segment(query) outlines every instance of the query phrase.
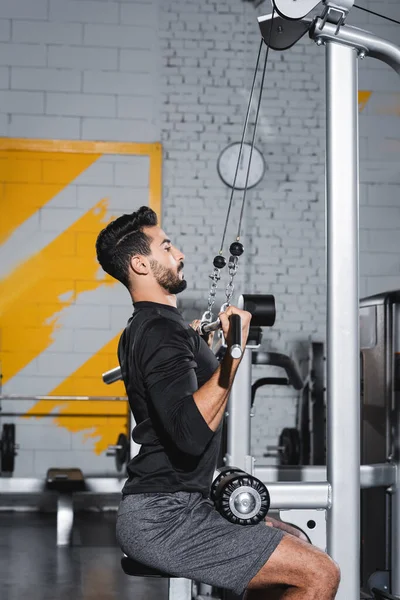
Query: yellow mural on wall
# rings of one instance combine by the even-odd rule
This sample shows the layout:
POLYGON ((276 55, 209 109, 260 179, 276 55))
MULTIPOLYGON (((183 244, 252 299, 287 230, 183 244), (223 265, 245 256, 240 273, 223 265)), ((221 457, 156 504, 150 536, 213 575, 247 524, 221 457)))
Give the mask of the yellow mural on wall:
POLYGON ((0 281, 0 312, 1 316, 3 385, 51 344, 54 331, 59 327, 58 318, 60 311, 75 302, 77 295, 76 284, 79 280, 84 282, 80 292, 96 289, 101 285, 114 285, 116 281, 106 275, 104 280, 96 280, 98 265, 94 254, 95 242, 98 233, 104 226, 107 204, 107 200, 102 200, 42 250, 14 269, 11 275, 0 281), (80 235, 84 236, 85 245, 79 243, 80 235))
POLYGON ((16 228, 50 200, 101 156, 97 153, 89 154, 68 154, 61 152, 53 155, 46 152, 19 151, 1 150, 0 155, 0 179, 2 183, 0 191, 0 203, 2 217, 0 221, 0 243, 3 243, 16 228))
MULTIPOLYGON (((0 281, 0 359, 4 385, 43 356, 53 343, 62 326, 63 311, 74 305, 81 294, 109 286, 121 285, 105 274, 100 277, 95 251, 95 241, 99 232, 112 217, 109 212, 109 199, 101 196, 86 210, 77 211, 78 216, 47 243, 13 265, 13 256, 6 256, 12 266, 0 281)), ((66 189, 102 157, 108 155, 149 156, 148 204, 161 216, 161 144, 147 144, 10 139, 0 141, 0 174, 3 182, 0 191, 0 241, 4 248, 18 230, 31 217, 40 213, 56 195, 66 189)), ((117 401, 96 401, 62 402, 56 400, 36 402, 25 415, 30 418, 37 414, 52 414, 56 423, 72 432, 87 431, 87 436, 95 440, 95 452, 100 453, 116 441, 119 433, 127 432, 128 403, 117 401)), ((51 390, 44 391, 42 395, 109 397, 123 396, 125 392, 122 381, 107 387, 102 381, 101 373, 117 365, 116 349, 119 337, 119 332, 88 359, 51 390)), ((30 241, 28 236, 23 241, 28 249, 30 241)))

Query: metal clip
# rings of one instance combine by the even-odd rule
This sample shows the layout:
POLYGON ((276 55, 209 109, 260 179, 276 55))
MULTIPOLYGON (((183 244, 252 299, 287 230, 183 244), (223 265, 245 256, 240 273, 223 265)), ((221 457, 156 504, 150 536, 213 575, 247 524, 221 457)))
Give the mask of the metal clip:
POLYGON ((327 6, 322 16, 321 17, 322 21, 319 28, 322 31, 326 23, 328 22, 336 25, 335 35, 337 35, 341 27, 345 20, 347 13, 342 10, 329 6, 327 6))

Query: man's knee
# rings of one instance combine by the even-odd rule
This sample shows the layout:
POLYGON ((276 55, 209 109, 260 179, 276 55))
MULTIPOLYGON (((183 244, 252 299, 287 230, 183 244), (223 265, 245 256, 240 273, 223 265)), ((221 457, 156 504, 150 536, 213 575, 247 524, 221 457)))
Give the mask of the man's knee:
POLYGON ((310 598, 317 598, 321 600, 330 600, 336 597, 336 593, 338 589, 340 581, 340 569, 336 562, 327 554, 322 552, 310 553, 309 560, 306 565, 303 580, 300 584, 299 587, 310 594, 310 598))
POLYGON ((313 594, 309 597, 333 598, 340 581, 340 572, 337 565, 328 554, 313 546, 292 536, 284 536, 276 549, 257 575, 249 584, 249 589, 264 588, 273 585, 285 585, 294 587, 313 594))
POLYGON ((326 553, 321 553, 312 559, 309 564, 309 577, 310 585, 320 587, 321 590, 328 589, 335 591, 337 590, 340 582, 340 569, 336 562, 326 553))

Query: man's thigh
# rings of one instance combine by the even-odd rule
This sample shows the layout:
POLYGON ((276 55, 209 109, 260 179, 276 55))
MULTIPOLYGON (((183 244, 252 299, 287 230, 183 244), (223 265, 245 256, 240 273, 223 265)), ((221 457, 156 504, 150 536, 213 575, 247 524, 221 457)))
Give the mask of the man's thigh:
POLYGON ((147 565, 172 575, 206 583, 216 587, 230 590, 239 595, 247 588, 248 584, 272 555, 284 536, 282 531, 268 526, 263 522, 256 525, 243 527, 229 522, 216 511, 212 502, 197 493, 178 492, 174 494, 148 495, 144 494, 125 498, 120 507, 117 524, 117 536, 122 549, 128 556, 147 565))

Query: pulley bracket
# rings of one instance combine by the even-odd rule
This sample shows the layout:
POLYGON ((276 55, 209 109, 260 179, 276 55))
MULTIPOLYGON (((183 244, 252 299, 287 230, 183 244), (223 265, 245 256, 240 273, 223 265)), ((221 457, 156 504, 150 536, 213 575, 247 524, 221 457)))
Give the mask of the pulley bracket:
POLYGON ((308 33, 314 22, 310 19, 305 19, 301 21, 291 21, 278 16, 273 19, 271 14, 258 17, 258 21, 262 37, 265 43, 269 45, 270 48, 276 51, 283 51, 288 49, 295 45, 306 33, 308 33))

